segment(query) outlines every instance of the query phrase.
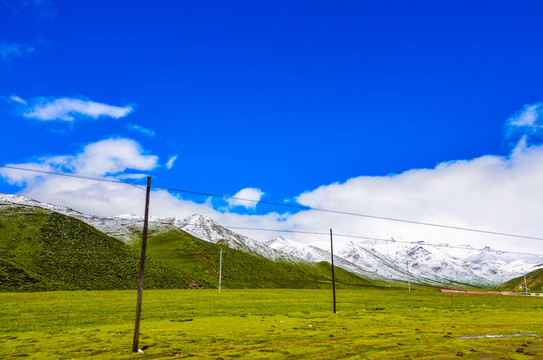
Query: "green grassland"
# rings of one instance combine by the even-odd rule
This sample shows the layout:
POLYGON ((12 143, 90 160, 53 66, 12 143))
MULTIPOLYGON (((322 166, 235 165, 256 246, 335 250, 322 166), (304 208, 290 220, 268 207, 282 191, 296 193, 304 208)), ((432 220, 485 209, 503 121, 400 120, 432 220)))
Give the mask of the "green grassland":
POLYGON ((0 359, 26 358, 31 359, 149 359, 176 358, 221 359, 247 358, 254 359, 455 359, 461 356, 467 359, 543 359, 542 320, 543 300, 538 297, 440 293, 433 289, 422 288, 409 292, 404 288, 367 288, 337 290, 337 314, 332 313, 332 295, 330 290, 306 289, 274 289, 224 290, 219 294, 217 290, 148 290, 144 292, 140 347, 149 346, 142 355, 131 353, 136 296, 136 291, 67 291, 24 293, 0 293, 0 359), (512 334, 536 334, 518 337, 461 339, 462 336, 507 335, 512 334))
MULTIPOLYGON (((543 297, 439 293, 436 289, 421 287, 409 293, 404 286, 383 287, 341 269, 336 269, 338 313, 332 313, 331 266, 325 262, 317 264, 274 262, 260 256, 203 241, 177 229, 154 231, 149 235, 140 346, 149 346, 142 355, 131 353, 136 301, 136 287, 139 261, 139 242, 129 246, 100 232, 78 220, 41 208, 1 203, 0 209, 0 359, 147 359, 170 358, 223 359, 241 358, 264 359, 449 359, 460 357, 471 359, 543 359, 542 321, 543 297), (223 292, 218 292, 218 257, 223 249, 223 292), (526 334, 520 337, 463 339, 459 336, 526 334), (205 290, 185 290, 190 280, 196 280, 205 290)), ((534 282, 541 275, 533 273, 534 282)))

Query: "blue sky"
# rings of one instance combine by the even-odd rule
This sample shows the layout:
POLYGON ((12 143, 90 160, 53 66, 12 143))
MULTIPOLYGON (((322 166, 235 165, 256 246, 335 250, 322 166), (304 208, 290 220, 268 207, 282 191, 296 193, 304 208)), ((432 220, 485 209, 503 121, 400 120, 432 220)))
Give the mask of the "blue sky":
MULTIPOLYGON (((508 231, 543 235, 543 229, 498 221, 465 219, 429 200, 424 192, 408 202, 432 203, 415 210, 371 206, 387 197, 358 199, 353 205, 336 199, 355 199, 365 186, 312 203, 307 196, 337 186, 347 191, 349 181, 359 179, 376 181, 380 190, 398 175, 425 170, 437 172, 438 163, 469 161, 495 155, 506 163, 522 138, 524 149, 538 150, 543 89, 543 3, 536 1, 371 1, 200 1, 128 2, 94 1, 4 0, 0 2, 0 119, 3 131, 0 164, 28 165, 50 170, 124 178, 129 174, 151 174, 154 185, 230 195, 241 194, 276 202, 300 200, 302 193, 311 205, 382 215, 483 227, 503 226, 508 231), (536 119, 527 126, 517 126, 531 110, 536 119), (116 150, 125 155, 113 159, 116 150)), ((274 226, 288 218, 285 209, 249 206, 184 196, 205 208, 225 222, 274 226)), ((110 204, 102 200, 95 205, 69 202, 42 179, 26 178, 4 171, 0 191, 27 195, 105 214, 110 204)), ((290 229, 317 226, 303 221, 288 225, 290 229)), ((466 187, 462 196, 468 197, 482 189, 466 187)), ((380 229, 369 235, 386 236, 396 232, 380 229)), ((405 194, 405 188, 398 187, 386 194, 405 194)), ((130 209, 131 202, 113 209, 130 209)), ((489 188, 482 182, 472 186, 489 188)))

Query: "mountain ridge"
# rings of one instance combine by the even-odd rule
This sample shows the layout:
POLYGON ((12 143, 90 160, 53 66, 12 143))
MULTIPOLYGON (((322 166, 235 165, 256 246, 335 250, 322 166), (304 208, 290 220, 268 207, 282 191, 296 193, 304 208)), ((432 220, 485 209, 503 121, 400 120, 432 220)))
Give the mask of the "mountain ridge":
MULTIPOLYGON (((30 205, 16 204, 0 200, 0 291, 102 290, 125 289, 135 289, 138 281, 141 240, 128 244, 107 235, 78 219, 47 209, 30 205)), ((219 261, 219 252, 223 252, 222 281, 224 288, 328 288, 332 286, 332 272, 329 264, 285 260, 273 261, 247 248, 240 250, 230 246, 226 241, 209 242, 195 237, 180 229, 171 226, 166 231, 150 232, 148 237, 144 287, 149 288, 186 288, 190 285, 217 288, 219 261)), ((336 285, 347 288, 365 286, 373 286, 372 282, 342 269, 336 269, 336 285)))
MULTIPOLYGON (((410 281, 424 284, 455 287, 470 285, 482 287, 492 287, 542 266, 543 257, 532 255, 523 256, 503 253, 486 248, 482 251, 477 249, 455 249, 451 252, 447 244, 443 244, 438 248, 426 245, 424 242, 410 243, 397 242, 393 239, 387 242, 367 241, 356 243, 352 242, 335 252, 334 259, 335 265, 353 273, 376 281, 405 282, 410 281)), ((331 261, 330 252, 310 244, 297 243, 282 237, 261 242, 232 231, 204 215, 195 214, 184 219, 151 217, 149 224, 150 232, 157 234, 175 229, 180 229, 198 238, 213 243, 222 242, 232 248, 275 261, 299 263, 310 262, 331 261)), ((0 194, 0 200, 19 203, 26 203, 56 211, 78 218, 101 231, 128 244, 136 243, 141 235, 143 219, 131 213, 114 217, 106 217, 84 214, 65 207, 43 203, 16 195, 0 194)))

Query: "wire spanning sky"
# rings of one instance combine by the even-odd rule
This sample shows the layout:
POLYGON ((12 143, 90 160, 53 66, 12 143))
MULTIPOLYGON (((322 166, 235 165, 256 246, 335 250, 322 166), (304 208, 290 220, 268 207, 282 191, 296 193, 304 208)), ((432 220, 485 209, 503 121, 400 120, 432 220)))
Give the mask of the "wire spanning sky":
MULTIPOLYGON (((142 176, 151 175, 155 187, 171 187, 245 198, 457 226, 543 237, 543 172, 542 121, 543 5, 537 1, 467 1, 291 2, 281 1, 185 2, 31 1, 5 0, 0 3, 0 120, 3 128, 0 164, 27 167, 41 170, 143 183, 142 176)), ((320 231, 335 227, 339 233, 353 233, 371 237, 487 245, 525 251, 538 247, 530 242, 458 233, 369 219, 357 219, 261 204, 161 191, 153 194, 152 213, 161 216, 187 216, 198 211, 230 226, 320 231)), ((1 169, 0 190, 103 215, 143 212, 140 192, 110 183, 98 184, 1 169)), ((295 240, 309 242, 309 238, 295 235, 295 240)))

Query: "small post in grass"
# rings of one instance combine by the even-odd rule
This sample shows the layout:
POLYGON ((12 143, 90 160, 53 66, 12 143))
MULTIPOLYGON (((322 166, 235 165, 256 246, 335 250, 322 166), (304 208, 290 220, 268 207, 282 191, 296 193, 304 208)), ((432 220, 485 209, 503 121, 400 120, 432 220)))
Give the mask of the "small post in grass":
POLYGON ((139 278, 138 287, 137 304, 135 325, 132 352, 139 352, 138 346, 139 342, 140 324, 141 315, 142 299, 143 285, 145 264, 146 250, 147 237, 148 227, 149 207, 149 203, 151 182, 151 176, 147 176, 147 181, 146 198, 145 205, 145 213, 143 229, 142 240, 142 244, 140 262, 139 278))
POLYGON ((332 274, 333 294, 333 309, 335 315, 336 313, 336 301, 335 282, 334 264, 333 245, 333 240, 332 229, 330 229, 331 249, 331 260, 332 274))
POLYGON ((220 259, 219 276, 219 295, 221 292, 221 286, 222 270, 222 247, 220 250, 220 259))
POLYGON ((411 291, 410 276, 409 267, 409 263, 407 260, 407 270, 408 286, 408 290, 409 292, 411 291))
POLYGON ((68 310, 65 324, 64 331, 66 331, 68 324, 69 319, 71 310, 71 303, 69 303, 68 308, 68 310))

